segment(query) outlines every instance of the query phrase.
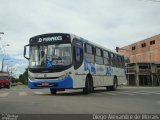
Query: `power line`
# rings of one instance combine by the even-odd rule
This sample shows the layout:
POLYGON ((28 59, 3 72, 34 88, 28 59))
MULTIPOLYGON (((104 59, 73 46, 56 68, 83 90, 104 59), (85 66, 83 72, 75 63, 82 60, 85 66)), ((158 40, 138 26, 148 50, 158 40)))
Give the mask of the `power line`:
POLYGON ((155 2, 160 2, 160 0, 150 0, 148 1, 155 2))
POLYGON ((149 2, 160 2, 160 0, 144 0, 142 1, 149 2))

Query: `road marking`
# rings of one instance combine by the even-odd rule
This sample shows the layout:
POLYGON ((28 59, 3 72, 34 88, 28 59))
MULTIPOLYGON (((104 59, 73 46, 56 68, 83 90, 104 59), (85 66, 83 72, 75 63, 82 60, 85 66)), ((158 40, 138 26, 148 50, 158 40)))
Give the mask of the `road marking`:
POLYGON ((15 91, 17 89, 14 85, 14 87, 10 87, 12 88, 10 89, 15 91))
POLYGON ((119 95, 121 94, 117 94, 112 92, 104 92, 105 94, 114 95, 119 95))
POLYGON ((156 94, 160 94, 159 92, 149 92, 147 93, 156 94))
POLYGON ((120 95, 124 94, 129 95, 139 95, 137 94, 147 95, 160 94, 159 92, 155 92, 143 91, 119 91, 121 92, 117 91, 113 91, 115 92, 101 92, 104 94, 99 93, 93 93, 96 95, 100 95, 98 96, 105 94, 114 95, 120 95))
POLYGON ((40 92, 34 92, 34 94, 42 95, 46 93, 40 92))
POLYGON ((98 93, 93 93, 93 94, 98 96, 102 96, 104 94, 98 93))
POLYGON ((2 93, 0 96, 1 97, 5 97, 9 95, 11 93, 8 92, 4 92, 6 93, 2 93))
POLYGON ((146 95, 152 95, 148 92, 139 91, 135 92, 131 92, 133 93, 146 95))
POLYGON ((114 92, 116 93, 129 95, 137 95, 129 92, 123 91, 125 92, 114 92))
POLYGON ((160 104, 160 100, 156 102, 158 103, 159 104, 160 104))
POLYGON ((155 94, 160 94, 160 93, 152 93, 155 94))
POLYGON ((19 96, 26 96, 28 94, 25 92, 19 92, 19 96))
POLYGON ((153 92, 147 91, 147 93, 152 94, 158 94, 159 95, 160 94, 159 91, 155 91, 153 92))
POLYGON ((57 93, 75 93, 72 91, 57 91, 57 93))

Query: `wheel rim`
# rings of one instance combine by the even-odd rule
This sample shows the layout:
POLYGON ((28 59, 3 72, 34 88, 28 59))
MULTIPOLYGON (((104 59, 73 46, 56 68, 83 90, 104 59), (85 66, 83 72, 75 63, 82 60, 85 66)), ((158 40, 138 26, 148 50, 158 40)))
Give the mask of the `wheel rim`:
POLYGON ((117 83, 115 78, 114 83, 114 89, 118 88, 117 87, 117 83))

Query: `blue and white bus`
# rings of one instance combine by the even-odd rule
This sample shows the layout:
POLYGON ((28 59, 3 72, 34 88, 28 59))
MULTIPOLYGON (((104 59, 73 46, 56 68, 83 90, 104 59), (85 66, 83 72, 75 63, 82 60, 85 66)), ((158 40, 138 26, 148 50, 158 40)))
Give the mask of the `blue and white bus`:
POLYGON ((73 89, 82 88, 84 93, 87 94, 93 92, 94 88, 99 87, 105 87, 109 90, 116 90, 117 86, 126 83, 124 56, 105 48, 98 45, 82 38, 72 34, 62 33, 50 33, 48 34, 44 34, 40 35, 30 38, 28 45, 24 46, 24 57, 29 60, 28 73, 28 88, 34 89, 49 88, 52 94, 56 94, 57 91, 61 91, 67 89, 73 89), (27 57, 26 53, 27 47, 29 50, 29 54, 27 57))

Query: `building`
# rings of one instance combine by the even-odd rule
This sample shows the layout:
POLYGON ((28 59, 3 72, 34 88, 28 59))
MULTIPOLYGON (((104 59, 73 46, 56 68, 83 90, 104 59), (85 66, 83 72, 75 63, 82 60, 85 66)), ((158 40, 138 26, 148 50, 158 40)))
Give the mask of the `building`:
POLYGON ((130 63, 126 64, 126 70, 127 68, 126 75, 128 81, 128 85, 135 86, 160 86, 160 64, 156 63, 147 63, 141 62, 143 63, 130 63))
POLYGON ((160 62, 160 34, 155 36, 154 36, 138 42, 132 44, 124 47, 120 48, 119 52, 123 54, 126 58, 129 58, 130 63, 145 62, 160 62))
POLYGON ((126 62, 128 62, 128 64, 126 64, 126 73, 127 75, 128 85, 146 86, 159 86, 160 84, 160 34, 146 39, 129 45, 121 48, 120 47, 118 52, 124 55, 126 59, 126 62))

